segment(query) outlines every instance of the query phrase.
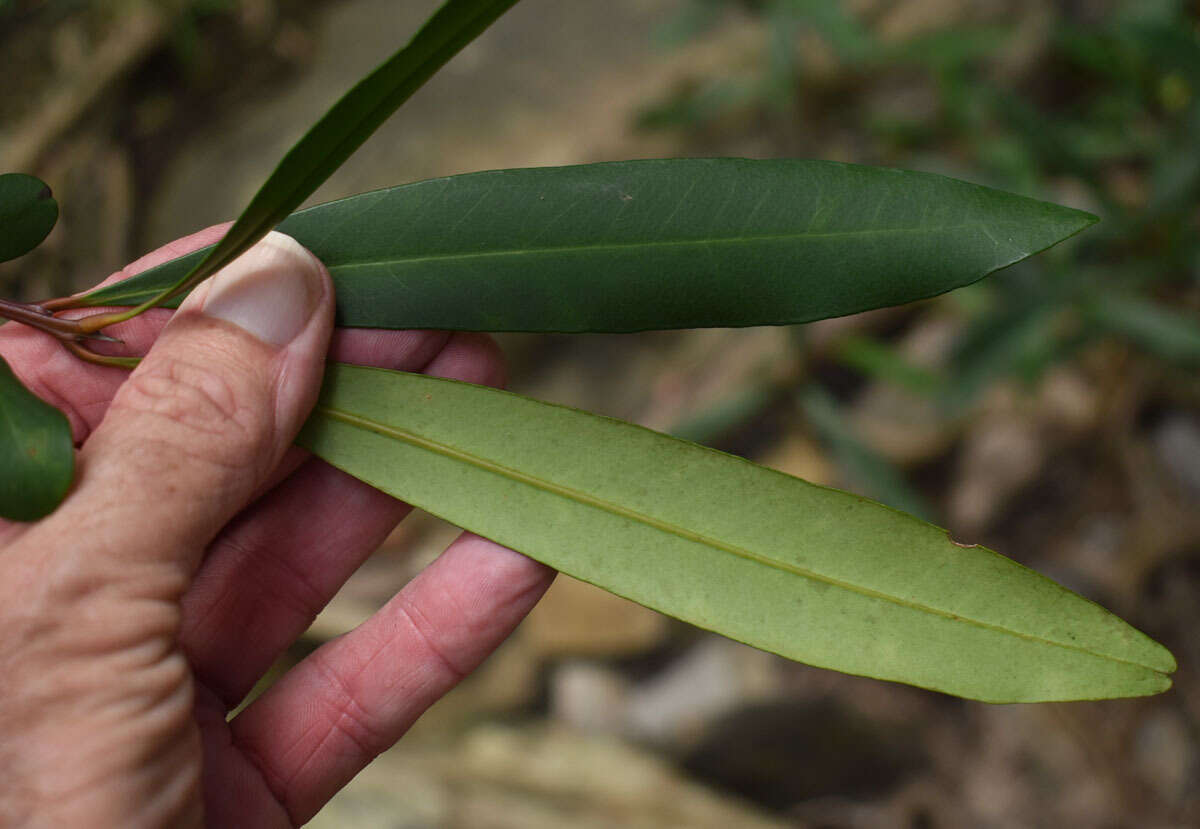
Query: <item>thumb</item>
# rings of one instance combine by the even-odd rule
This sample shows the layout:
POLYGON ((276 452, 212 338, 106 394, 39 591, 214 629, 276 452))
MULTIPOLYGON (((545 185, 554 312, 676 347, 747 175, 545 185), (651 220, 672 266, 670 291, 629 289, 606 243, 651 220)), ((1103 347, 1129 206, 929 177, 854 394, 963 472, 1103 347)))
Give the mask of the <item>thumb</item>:
POLYGON ((189 574, 209 542, 267 480, 300 429, 316 399, 333 322, 333 289, 325 267, 296 241, 280 233, 273 233, 194 291, 164 329, 151 351, 118 391, 102 423, 84 445, 80 455, 81 473, 77 490, 55 517, 70 522, 75 538, 86 538, 102 547, 89 551, 127 562, 179 564, 189 574))

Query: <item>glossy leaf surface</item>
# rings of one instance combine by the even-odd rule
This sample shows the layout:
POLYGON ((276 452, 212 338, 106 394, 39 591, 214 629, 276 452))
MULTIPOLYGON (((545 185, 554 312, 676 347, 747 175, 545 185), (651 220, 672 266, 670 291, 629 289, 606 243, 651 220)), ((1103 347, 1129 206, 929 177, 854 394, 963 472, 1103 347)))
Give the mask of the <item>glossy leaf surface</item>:
MULTIPOLYGON (((965 285, 1060 241, 1096 221, 1090 214, 935 175, 818 161, 714 159, 621 162, 569 167, 495 171, 437 179, 362 195, 302 211, 280 225, 326 263, 336 280, 340 326, 504 331, 623 332, 652 329, 798 323, 921 299, 965 285)), ((175 280, 196 261, 187 257, 92 294, 88 304, 136 304, 175 280)))
POLYGON ((58 219, 59 209, 49 187, 39 179, 25 174, 9 173, 0 175, 0 262, 11 260, 23 255, 37 247, 53 229, 58 219))
POLYGON ((1000 702, 1107 698, 1151 694, 1168 689, 1175 661, 1164 648, 1096 605, 988 549, 956 545, 945 531, 886 507, 625 423, 469 384, 367 368, 332 366, 316 410, 300 442, 352 475, 453 522, 606 589, 710 630, 812 665, 911 684, 977 699, 1000 702))
POLYGON ((192 273, 182 273, 175 281, 182 285, 194 286, 238 257, 300 205, 369 138, 380 125, 450 59, 514 5, 518 0, 447 0, 407 44, 344 95, 286 155, 231 228, 192 273))
POLYGON ((74 468, 74 449, 69 423, 61 412, 36 397, 21 384, 4 360, 0 357, 0 456, 3 460, 3 469, 0 473, 0 517, 21 521, 33 521, 52 512, 65 495, 71 484, 74 468))

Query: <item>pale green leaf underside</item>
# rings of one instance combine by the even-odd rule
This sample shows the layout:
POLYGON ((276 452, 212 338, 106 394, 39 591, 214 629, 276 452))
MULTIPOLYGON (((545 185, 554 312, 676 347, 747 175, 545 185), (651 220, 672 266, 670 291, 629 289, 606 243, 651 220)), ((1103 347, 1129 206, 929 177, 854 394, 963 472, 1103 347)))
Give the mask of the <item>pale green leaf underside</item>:
MULTIPOLYGON (((425 181, 358 196, 296 213, 280 225, 327 264, 336 282, 339 326, 503 331, 622 332, 653 329, 798 323, 922 299, 962 286, 1059 242, 1096 221, 1090 214, 935 175, 818 161, 715 159, 674 159, 486 172, 425 181)), ((88 304, 137 304, 172 283, 203 255, 202 251, 92 294, 88 304)))
POLYGON ((853 495, 813 485, 736 458, 624 423, 468 384, 362 367, 333 366, 301 442, 326 460, 369 483, 465 528, 508 545, 571 575, 704 628, 815 666, 912 684, 970 698, 999 702, 1089 699, 1145 695, 1168 689, 1175 662, 1167 650, 1103 609, 988 549, 955 545, 941 529, 853 495))

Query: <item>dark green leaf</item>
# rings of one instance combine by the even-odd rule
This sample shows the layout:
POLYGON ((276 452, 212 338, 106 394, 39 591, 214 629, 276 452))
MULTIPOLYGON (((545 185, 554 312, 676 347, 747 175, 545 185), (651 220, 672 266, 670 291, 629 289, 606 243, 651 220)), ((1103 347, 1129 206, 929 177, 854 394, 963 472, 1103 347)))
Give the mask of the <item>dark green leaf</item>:
MULTIPOLYGON (((1078 232, 1096 220, 1090 214, 935 175, 818 161, 716 159, 636 161, 571 167, 494 171, 432 180, 362 195, 300 212, 280 225, 328 264, 337 285, 340 326, 506 331, 623 332, 653 329, 798 323, 921 299, 970 283, 1078 232)), ((196 261, 185 258, 90 295, 89 304, 136 304, 174 281, 196 261)))
POLYGON ((956 545, 944 530, 853 495, 820 487, 748 462, 625 423, 468 384, 369 368, 333 366, 301 442, 326 460, 381 489, 586 581, 702 627, 809 664, 1000 702, 1107 698, 1158 693, 1169 687, 1175 659, 1164 648, 1096 605, 984 547, 956 545))
POLYGON ((59 213, 58 205, 47 184, 32 176, 16 173, 0 174, 0 262, 11 260, 23 255, 38 246, 55 226, 59 213))
POLYGON ((61 412, 37 398, 22 385, 4 360, 0 357, 0 470, 0 517, 21 521, 36 520, 52 512, 65 495, 72 481, 74 468, 74 450, 69 422, 61 412))
POLYGON ((195 285, 238 257, 294 210, 355 152, 384 121, 446 63, 518 1, 514 0, 447 0, 404 47, 355 86, 327 112, 287 154, 226 235, 193 271, 180 277, 179 290, 195 285))

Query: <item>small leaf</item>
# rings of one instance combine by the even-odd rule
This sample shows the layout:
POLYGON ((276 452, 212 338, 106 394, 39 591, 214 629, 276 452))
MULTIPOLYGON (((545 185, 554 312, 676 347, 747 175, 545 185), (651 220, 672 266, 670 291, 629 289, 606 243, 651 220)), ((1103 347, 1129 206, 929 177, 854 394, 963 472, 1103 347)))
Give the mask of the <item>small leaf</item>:
POLYGON ((58 219, 59 209, 49 187, 39 179, 25 174, 9 173, 0 175, 0 262, 11 260, 21 256, 36 248, 53 229, 58 219))
POLYGON ((32 521, 43 517, 53 511, 65 496, 71 484, 74 471, 74 450, 70 427, 66 417, 58 410, 36 397, 21 384, 4 360, 0 357, 0 470, 0 517, 20 521, 32 521))
MULTIPOLYGON (((327 264, 336 282, 340 326, 502 331, 623 332, 654 329, 798 323, 921 299, 967 284, 1069 237, 1096 221, 1090 214, 935 175, 818 161, 714 159, 622 162, 568 167, 492 171, 431 180, 366 194, 299 212, 280 225, 327 264)), ((174 282, 205 253, 199 252, 89 295, 86 304, 137 304, 174 282)))
POLYGON ((175 287, 176 292, 189 289, 237 258, 293 211, 350 157, 382 123, 446 63, 518 1, 514 0, 447 0, 407 44, 344 95, 285 156, 224 237, 191 272, 183 275, 175 287))
POLYGON ((333 366, 301 442, 324 459, 382 490, 593 584, 704 628, 809 664, 996 702, 1095 699, 1153 694, 1168 689, 1175 662, 1167 650, 1098 606, 988 549, 953 543, 945 531, 887 507, 625 423, 464 383, 361 367, 333 366))

